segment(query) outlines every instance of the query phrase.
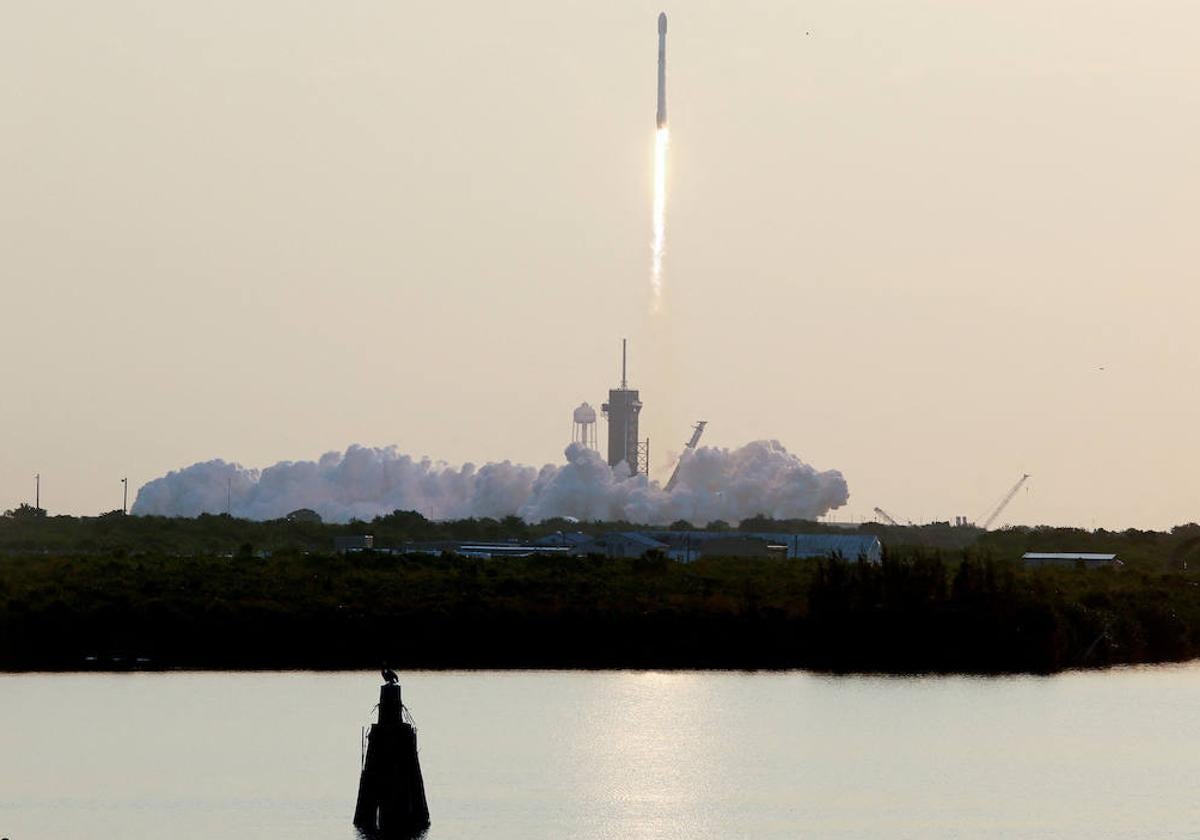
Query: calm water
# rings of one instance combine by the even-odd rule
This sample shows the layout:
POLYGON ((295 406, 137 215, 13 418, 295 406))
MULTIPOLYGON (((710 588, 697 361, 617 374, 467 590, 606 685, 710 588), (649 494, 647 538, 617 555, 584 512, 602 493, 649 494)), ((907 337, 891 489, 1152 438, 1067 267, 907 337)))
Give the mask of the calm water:
MULTIPOLYGON (((806 674, 652 673, 402 673, 407 704, 416 718, 433 825, 428 838, 725 838, 1200 837, 1200 667, 1190 666, 1031 678, 830 678, 806 674)), ((357 785, 360 729, 377 697, 377 675, 360 673, 174 674, 0 676, 0 834, 16 840, 35 838, 285 838, 354 839, 350 821, 357 785)))

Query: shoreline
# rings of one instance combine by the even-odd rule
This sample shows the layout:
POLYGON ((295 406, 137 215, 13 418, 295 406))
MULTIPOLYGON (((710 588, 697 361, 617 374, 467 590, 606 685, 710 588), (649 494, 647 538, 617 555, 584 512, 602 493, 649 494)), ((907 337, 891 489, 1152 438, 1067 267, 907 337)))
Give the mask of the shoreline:
MULTIPOLYGON (((799 674, 816 677, 915 680, 940 678, 985 679, 1000 679, 1026 677, 1051 678, 1075 674, 1091 674, 1148 669, 1184 669, 1200 665, 1200 657, 1183 660, 1171 660, 1108 664, 1103 666, 1071 667, 1052 672, 1012 671, 1004 672, 936 671, 912 672, 869 671, 832 671, 801 667, 712 667, 666 666, 641 667, 599 666, 556 667, 492 666, 467 667, 453 666, 429 666, 393 669, 400 675, 429 673, 494 674, 713 674, 777 676, 799 674)), ((0 676, 47 676, 186 674, 374 674, 378 667, 231 667, 215 666, 171 666, 132 668, 39 668, 19 669, 0 668, 0 676)))

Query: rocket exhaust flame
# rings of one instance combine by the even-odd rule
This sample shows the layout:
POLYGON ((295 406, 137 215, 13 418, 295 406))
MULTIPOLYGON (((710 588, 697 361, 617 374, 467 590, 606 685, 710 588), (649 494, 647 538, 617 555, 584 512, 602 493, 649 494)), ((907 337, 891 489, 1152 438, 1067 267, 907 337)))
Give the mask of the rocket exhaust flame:
POLYGON ((656 132, 653 210, 652 271, 651 278, 653 297, 653 306, 656 311, 661 306, 662 290, 662 263, 665 244, 666 162, 669 139, 669 129, 663 127, 656 132))

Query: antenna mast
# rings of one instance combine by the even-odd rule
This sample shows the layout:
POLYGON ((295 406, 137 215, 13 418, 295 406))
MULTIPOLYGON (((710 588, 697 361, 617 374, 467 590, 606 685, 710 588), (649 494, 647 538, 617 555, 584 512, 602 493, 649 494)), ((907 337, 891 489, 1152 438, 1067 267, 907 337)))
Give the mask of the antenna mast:
POLYGON ((627 390, 626 361, 626 349, 627 339, 622 338, 622 365, 621 388, 623 390, 627 390))

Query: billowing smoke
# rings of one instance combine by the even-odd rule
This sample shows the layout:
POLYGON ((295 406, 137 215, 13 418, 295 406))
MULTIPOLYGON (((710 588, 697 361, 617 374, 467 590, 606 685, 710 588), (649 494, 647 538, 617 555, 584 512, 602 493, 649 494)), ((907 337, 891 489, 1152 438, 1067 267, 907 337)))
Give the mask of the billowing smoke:
POLYGON ((518 515, 531 523, 565 515, 583 520, 617 520, 662 525, 681 518, 698 525, 719 519, 734 522, 760 513, 777 518, 815 518, 847 503, 847 483, 839 471, 817 471, 789 452, 777 441, 756 441, 735 449, 703 447, 685 453, 676 485, 670 493, 644 476, 630 476, 623 464, 612 470, 599 454, 576 443, 567 447, 565 465, 536 468, 505 462, 457 467, 428 459, 414 459, 394 449, 352 446, 343 453, 328 453, 316 461, 283 462, 259 471, 218 460, 199 463, 149 482, 139 490, 132 513, 143 515, 187 516, 230 511, 236 516, 260 520, 280 518, 299 508, 313 509, 327 521, 367 520, 399 510, 415 510, 434 520, 518 515))
POLYGON ((280 518, 299 508, 313 509, 327 521, 367 520, 399 510, 415 510, 432 519, 452 519, 472 517, 500 517, 514 513, 528 497, 539 472, 534 468, 505 462, 488 464, 478 469, 471 463, 458 468, 428 459, 416 460, 393 448, 370 448, 354 445, 342 453, 330 452, 315 461, 281 462, 260 471, 219 460, 199 463, 147 483, 139 490, 132 511, 143 515, 189 516, 230 511, 234 516, 260 520, 280 518))

